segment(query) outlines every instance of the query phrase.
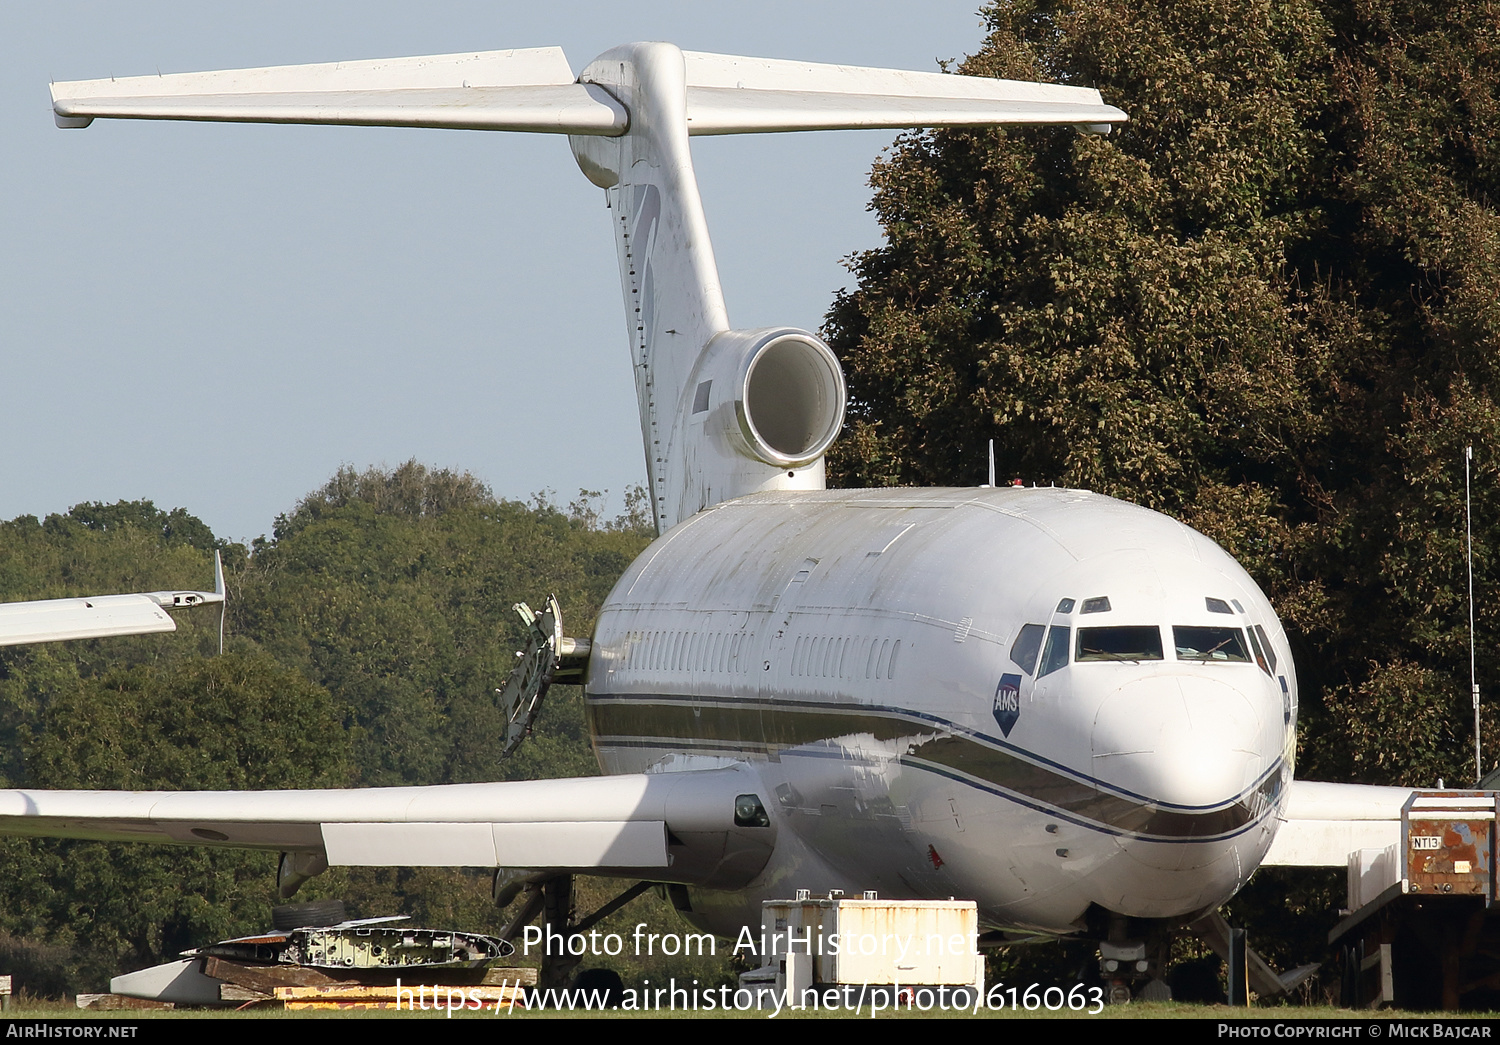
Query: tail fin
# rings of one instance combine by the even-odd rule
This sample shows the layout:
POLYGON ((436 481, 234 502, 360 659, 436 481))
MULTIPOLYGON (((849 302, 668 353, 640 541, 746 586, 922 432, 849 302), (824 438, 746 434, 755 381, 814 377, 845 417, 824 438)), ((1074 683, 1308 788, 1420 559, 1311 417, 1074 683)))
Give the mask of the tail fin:
POLYGON ((801 130, 1055 123, 1101 132, 1127 117, 1087 88, 685 52, 665 43, 636 43, 612 49, 593 61, 575 81, 557 48, 53 84, 54 110, 59 126, 81 127, 100 117, 441 127, 565 133, 584 174, 609 193, 654 515, 659 532, 715 502, 761 490, 823 488, 823 455, 842 425, 845 387, 838 361, 814 334, 788 328, 730 329, 688 146, 689 136, 801 130))

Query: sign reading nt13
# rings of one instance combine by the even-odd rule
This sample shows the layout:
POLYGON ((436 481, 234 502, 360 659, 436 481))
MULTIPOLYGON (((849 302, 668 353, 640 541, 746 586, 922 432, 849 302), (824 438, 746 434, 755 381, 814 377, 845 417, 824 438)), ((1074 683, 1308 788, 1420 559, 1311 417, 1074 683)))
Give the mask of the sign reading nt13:
MULTIPOLYGON (((1026 488, 825 490, 823 456, 842 426, 846 384, 838 360, 814 334, 792 328, 734 329, 726 313, 689 152, 690 135, 825 129, 1055 123, 1101 133, 1127 117, 1085 88, 684 52, 664 42, 608 50, 575 76, 557 48, 53 84, 57 123, 78 128, 102 117, 438 127, 565 133, 581 171, 608 196, 658 540, 628 569, 604 605, 592 643, 572 643, 603 777, 434 787, 253 793, 0 792, 0 831, 248 847, 280 851, 283 894, 330 865, 457 865, 511 869, 533 886, 583 872, 665 883, 679 910, 697 925, 731 937, 760 921, 760 901, 804 888, 915 898, 973 898, 991 929, 1117 935, 1124 918, 1164 926, 1210 911, 1233 895, 1266 857, 1290 800, 1297 685, 1286 638, 1271 605, 1243 569, 1209 539, 1160 514, 1084 491, 1026 488)), ((569 645, 551 616, 540 650, 561 661, 569 645)))

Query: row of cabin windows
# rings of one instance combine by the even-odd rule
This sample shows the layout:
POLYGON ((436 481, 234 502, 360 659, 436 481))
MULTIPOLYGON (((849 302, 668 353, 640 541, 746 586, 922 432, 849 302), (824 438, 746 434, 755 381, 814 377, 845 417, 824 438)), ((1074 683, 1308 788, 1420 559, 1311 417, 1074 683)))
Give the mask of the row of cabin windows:
POLYGON ((889 679, 894 678, 901 649, 901 641, 887 638, 806 636, 797 639, 793 651, 790 676, 856 679, 889 679))
MULTIPOLYGON (((1069 664, 1072 652, 1072 663, 1161 661, 1165 659, 1160 627, 1154 626, 1081 627, 1076 630, 1076 641, 1072 641, 1074 629, 1061 624, 1046 628, 1039 624, 1026 624, 1019 633, 1010 650, 1011 661, 1028 674, 1041 678, 1069 664)), ((1248 663, 1253 660, 1269 677, 1274 674, 1277 658, 1263 627, 1257 624, 1246 630, 1236 627, 1208 626, 1172 626, 1174 659, 1203 663, 1248 663)))
POLYGON ((627 651, 624 669, 659 672, 702 672, 722 674, 744 673, 750 671, 752 659, 749 653, 754 637, 752 633, 738 632, 727 633, 717 632, 710 633, 679 631, 628 632, 626 639, 627 651))
MULTIPOLYGON (((703 633, 680 631, 628 632, 624 669, 658 672, 744 673, 751 670, 752 659, 747 652, 755 636, 747 633, 703 633)), ((798 639, 793 650, 791 675, 802 677, 888 679, 895 677, 902 641, 887 638, 806 636, 798 639)))

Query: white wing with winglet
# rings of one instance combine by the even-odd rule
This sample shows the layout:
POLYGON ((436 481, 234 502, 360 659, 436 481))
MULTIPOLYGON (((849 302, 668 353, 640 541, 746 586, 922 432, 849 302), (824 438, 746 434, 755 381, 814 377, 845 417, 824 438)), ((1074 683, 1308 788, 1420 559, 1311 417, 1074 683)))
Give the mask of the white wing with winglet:
POLYGON ((168 611, 208 604, 224 604, 225 588, 221 558, 215 552, 215 591, 176 590, 0 604, 0 646, 131 635, 175 631, 176 625, 168 611))

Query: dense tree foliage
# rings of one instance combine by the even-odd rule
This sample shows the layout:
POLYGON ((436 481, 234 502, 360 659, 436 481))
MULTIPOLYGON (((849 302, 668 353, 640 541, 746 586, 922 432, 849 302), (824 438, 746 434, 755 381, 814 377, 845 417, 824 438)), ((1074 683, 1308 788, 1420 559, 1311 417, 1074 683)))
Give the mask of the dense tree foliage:
MULTIPOLYGON (((38 787, 98 789, 234 789, 347 785, 353 775, 345 712, 326 692, 262 653, 181 659, 167 666, 139 665, 51 685, 31 723, 19 730, 27 782, 38 787)), ((99 984, 118 971, 166 960, 189 946, 268 923, 275 854, 41 840, 0 839, 0 932, 13 939, 43 940, 52 947, 24 949, 9 965, 34 989, 78 982, 99 984), (37 952, 54 956, 38 966, 37 952)))
MULTIPOLYGON (((607 590, 651 537, 639 497, 627 498, 625 514, 605 519, 601 493, 585 491, 563 510, 542 494, 530 506, 500 501, 471 476, 409 463, 393 470, 341 471, 277 522, 272 536, 246 548, 216 540, 207 526, 181 509, 163 513, 148 502, 80 505, 64 515, 0 522, 0 600, 207 586, 213 549, 223 551, 230 591, 229 653, 217 657, 217 616, 210 610, 177 614, 178 633, 0 650, 0 768, 7 784, 57 788, 238 789, 431 783, 596 773, 577 687, 555 687, 536 734, 508 763, 498 760, 504 731, 495 700, 522 632, 511 604, 560 595, 568 633, 588 635, 607 590)), ((184 947, 266 927, 274 897, 274 854, 4 838, 0 843, 0 965, 34 990, 97 988, 113 973, 172 958, 184 947)), ((423 869, 335 869, 306 885, 299 899, 339 896, 360 916, 407 912, 425 924, 498 932, 504 918, 489 899, 489 876, 423 869)), ((641 902, 621 918, 665 905, 641 902)))
POLYGON ((639 520, 625 516, 607 524, 598 518, 597 495, 580 497, 568 515, 543 498, 530 506, 496 500, 474 479, 409 463, 391 473, 343 471, 278 521, 271 541, 258 542, 240 580, 231 621, 233 633, 250 638, 285 664, 294 665, 353 707, 360 783, 376 785, 494 780, 499 772, 518 777, 556 777, 597 772, 587 749, 577 689, 562 688, 548 714, 550 732, 502 768, 499 756, 505 733, 493 693, 506 677, 524 631, 512 605, 523 600, 537 607, 550 591, 559 595, 568 634, 590 635, 597 612, 613 583, 648 540, 639 520))
POLYGON ((1500 146, 1486 128, 1500 104, 1500 21, 1492 4, 1190 0, 1169 4, 1012 0, 986 8, 991 35, 963 72, 1091 84, 1132 119, 1108 138, 1059 129, 956 131, 908 137, 874 169, 875 203, 888 243, 853 260, 859 286, 837 300, 827 330, 851 377, 852 428, 833 453, 832 472, 841 484, 968 484, 981 481, 986 441, 994 437, 1003 477, 1092 488, 1179 516, 1226 546, 1266 588, 1292 635, 1305 699, 1299 776, 1426 785, 1473 778, 1463 568, 1463 447, 1476 448, 1475 554, 1482 678, 1494 678, 1496 543, 1500 538, 1500 302, 1500 146))

